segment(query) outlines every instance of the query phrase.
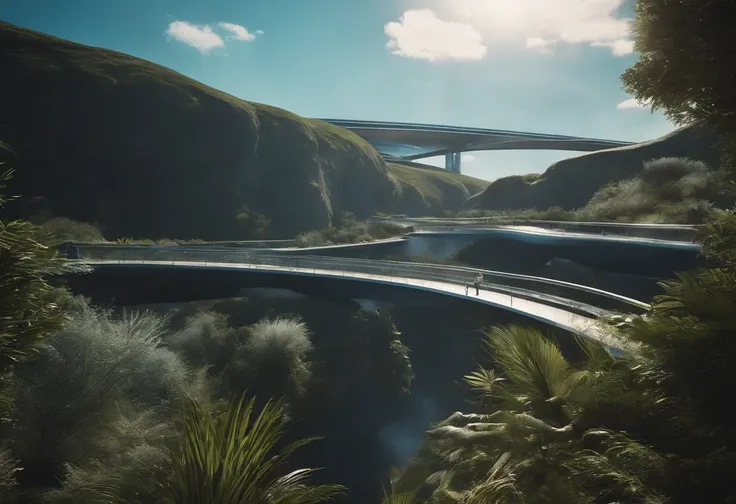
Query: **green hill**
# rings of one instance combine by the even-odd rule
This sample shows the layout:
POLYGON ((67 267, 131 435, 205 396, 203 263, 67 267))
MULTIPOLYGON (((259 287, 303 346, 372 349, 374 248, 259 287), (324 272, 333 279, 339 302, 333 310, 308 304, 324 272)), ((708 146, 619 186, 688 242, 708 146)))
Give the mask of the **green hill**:
POLYGON ((443 210, 455 210, 461 208, 469 197, 484 190, 489 182, 460 174, 450 173, 442 169, 431 167, 422 167, 414 162, 411 166, 387 162, 388 176, 395 186, 393 212, 415 216, 427 216, 442 215, 443 210))
MULTIPOLYGON (((328 226, 334 216, 347 210, 362 218, 397 206, 421 213, 423 206, 405 205, 397 194, 397 183, 403 188, 410 177, 417 193, 438 187, 438 176, 424 171, 412 177, 407 173, 390 177, 383 159, 369 144, 350 131, 317 120, 307 119, 277 108, 238 99, 157 64, 117 52, 78 44, 0 22, 0 139, 13 148, 17 191, 43 202, 46 214, 100 224, 106 236, 168 237, 214 239, 247 238, 250 231, 242 215, 265 215, 270 221, 271 236, 292 236, 300 231, 328 226)), ((439 195, 432 189, 431 206, 459 198, 439 195)))
POLYGON ((468 201, 468 206, 489 210, 520 209, 534 208, 545 209, 555 206, 568 210, 584 207, 597 191, 612 182, 617 182, 641 174, 644 169, 644 163, 655 159, 672 157, 685 158, 701 161, 716 169, 719 164, 719 150, 715 147, 717 139, 711 134, 692 127, 686 127, 649 142, 583 154, 560 161, 552 165, 541 175, 511 176, 494 181, 485 190, 468 201))

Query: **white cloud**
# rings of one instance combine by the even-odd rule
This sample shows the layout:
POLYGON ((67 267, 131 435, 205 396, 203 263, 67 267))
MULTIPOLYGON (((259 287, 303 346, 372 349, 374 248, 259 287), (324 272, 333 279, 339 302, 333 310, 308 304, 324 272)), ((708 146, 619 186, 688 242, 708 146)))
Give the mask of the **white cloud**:
POLYGON ((525 47, 529 49, 533 49, 541 51, 548 51, 550 46, 555 42, 553 41, 547 40, 540 38, 536 37, 532 37, 526 39, 525 47))
POLYGON ((262 30, 256 30, 255 35, 259 36, 264 34, 265 32, 262 30))
POLYGON ((477 159, 475 155, 464 153, 461 156, 461 158, 462 162, 469 163, 474 161, 477 159))
POLYGON ((619 103, 617 106, 618 109, 641 109, 645 108, 649 106, 649 102, 645 101, 646 102, 640 102, 633 98, 630 98, 619 103))
POLYGON ((196 25, 183 21, 175 21, 170 23, 166 32, 170 37, 197 49, 200 53, 205 54, 209 53, 212 49, 224 46, 224 41, 219 35, 212 31, 211 27, 207 25, 201 26, 196 25))
POLYGON ((634 51, 634 41, 622 39, 623 40, 619 40, 611 42, 595 42, 591 43, 592 46, 597 47, 608 47, 611 49, 613 56, 622 56, 632 54, 634 51))
POLYGON ((468 20, 486 36, 486 40, 502 39, 506 41, 510 39, 525 42, 528 49, 539 49, 557 43, 584 44, 609 47, 614 55, 630 54, 634 49, 630 34, 630 20, 619 18, 617 12, 625 0, 452 0, 452 13, 468 20))
POLYGON ((385 33, 390 39, 387 46, 393 54, 405 57, 435 61, 460 60, 469 61, 482 59, 486 54, 487 48, 484 44, 482 35, 468 24, 441 20, 431 10, 409 10, 402 15, 399 22, 391 22, 386 24, 384 28, 385 33))
POLYGON ((259 30, 254 33, 250 33, 246 28, 240 25, 231 23, 221 22, 217 24, 223 29, 228 31, 232 34, 229 38, 242 41, 251 41, 255 40, 256 36, 263 34, 263 31, 259 30))

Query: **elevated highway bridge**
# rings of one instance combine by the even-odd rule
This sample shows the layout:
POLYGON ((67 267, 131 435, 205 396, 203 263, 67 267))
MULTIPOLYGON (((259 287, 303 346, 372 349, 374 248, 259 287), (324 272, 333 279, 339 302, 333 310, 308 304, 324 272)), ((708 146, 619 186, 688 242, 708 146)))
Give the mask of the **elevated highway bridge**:
POLYGON ((396 162, 409 162, 424 158, 445 155, 445 168, 451 172, 461 173, 461 153, 474 151, 497 150, 559 150, 585 152, 628 146, 631 142, 580 137, 477 128, 408 123, 330 119, 320 119, 326 122, 352 131, 372 145, 386 160, 396 162))

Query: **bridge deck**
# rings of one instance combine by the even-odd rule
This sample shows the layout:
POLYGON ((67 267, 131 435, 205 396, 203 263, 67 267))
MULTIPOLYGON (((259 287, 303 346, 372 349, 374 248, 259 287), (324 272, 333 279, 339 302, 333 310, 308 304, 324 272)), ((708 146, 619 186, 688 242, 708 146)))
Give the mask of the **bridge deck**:
MULTIPOLYGON (((477 297, 474 293, 474 289, 471 284, 467 295, 464 283, 413 278, 389 275, 350 271, 261 264, 222 262, 137 260, 114 260, 96 259, 84 261, 92 266, 101 265, 121 264, 187 268, 204 268, 264 271, 268 272, 360 280, 423 290, 465 299, 510 311, 523 315, 583 337, 598 341, 607 346, 615 348, 616 344, 604 330, 594 316, 585 316, 555 306, 510 294, 508 287, 485 284, 477 297)), ((540 300, 551 296, 535 293, 540 300)), ((568 300, 571 306, 583 304, 568 300)))
POLYGON ((701 245, 695 242, 693 238, 688 236, 683 236, 678 240, 625 235, 619 234, 601 234, 564 231, 566 230, 545 229, 523 226, 502 226, 445 228, 439 227, 433 229, 429 227, 423 228, 413 232, 409 235, 424 236, 482 235, 533 236, 546 239, 551 242, 573 241, 610 242, 662 247, 699 250, 701 245))
POLYGON ((321 119, 334 125, 349 129, 370 143, 385 157, 412 160, 451 153, 485 150, 510 150, 525 149, 587 151, 592 151, 632 145, 631 142, 560 135, 541 134, 537 133, 435 125, 349 120, 321 119))

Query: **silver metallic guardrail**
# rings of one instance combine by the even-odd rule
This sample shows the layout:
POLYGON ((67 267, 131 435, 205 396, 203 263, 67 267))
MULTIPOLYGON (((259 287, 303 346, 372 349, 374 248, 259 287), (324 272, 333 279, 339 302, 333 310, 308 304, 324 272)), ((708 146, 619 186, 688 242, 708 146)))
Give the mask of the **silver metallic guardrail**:
POLYGON ((574 231, 587 234, 599 234, 603 232, 616 235, 691 242, 698 238, 698 231, 704 226, 694 225, 611 222, 557 221, 525 219, 481 218, 445 218, 371 217, 372 220, 389 222, 412 227, 416 230, 439 230, 445 228, 463 228, 482 227, 499 228, 507 226, 528 226, 555 230, 574 231))
MULTIPOLYGON (((195 243, 187 243, 181 247, 197 248, 204 247, 227 248, 234 247, 256 249, 267 249, 295 247, 295 239, 286 239, 282 240, 248 240, 222 241, 195 243)), ((72 243, 79 246, 108 247, 119 247, 123 244, 112 242, 84 242, 81 241, 72 243)), ((155 245, 151 242, 147 243, 132 243, 123 246, 137 246, 146 247, 157 246, 162 247, 181 246, 179 245, 155 245)), ((70 246, 72 242, 64 242, 60 246, 70 246)))
POLYGON ((512 225, 528 225, 558 227, 611 227, 639 229, 664 229, 697 230, 704 225, 656 223, 634 223, 615 221, 577 221, 567 220, 557 221, 553 220, 488 217, 446 218, 439 217, 373 216, 369 219, 378 221, 413 222, 420 224, 437 224, 460 225, 466 224, 473 225, 481 223, 512 225))
POLYGON ((181 247, 107 246, 101 247, 77 244, 70 247, 70 258, 89 260, 132 262, 142 261, 221 263, 249 264, 288 268, 351 272, 382 276, 408 278, 465 285, 470 285, 478 272, 483 272, 485 289, 523 296, 560 305, 564 305, 599 316, 612 311, 626 313, 643 313, 649 309, 649 304, 595 288, 552 279, 503 272, 482 270, 455 266, 393 261, 262 253, 239 249, 227 248, 181 247))

